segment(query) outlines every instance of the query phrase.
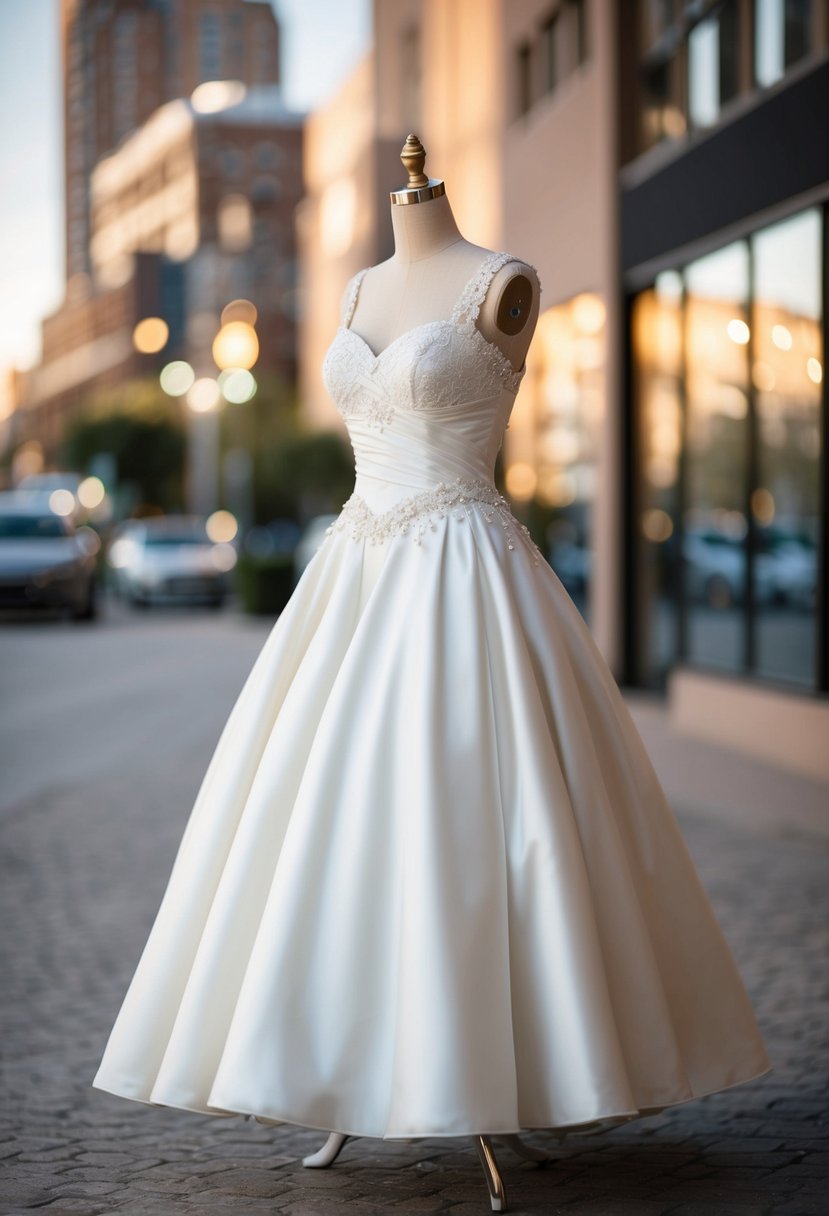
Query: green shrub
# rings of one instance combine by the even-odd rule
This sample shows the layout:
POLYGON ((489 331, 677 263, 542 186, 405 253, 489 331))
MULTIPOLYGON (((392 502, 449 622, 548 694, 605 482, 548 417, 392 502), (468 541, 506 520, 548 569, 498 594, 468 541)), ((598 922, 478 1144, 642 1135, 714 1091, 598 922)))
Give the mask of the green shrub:
POLYGON ((282 554, 265 557, 256 557, 249 554, 240 554, 235 570, 236 584, 239 600, 244 611, 253 614, 279 614, 285 606, 294 589, 294 567, 292 554, 282 554))

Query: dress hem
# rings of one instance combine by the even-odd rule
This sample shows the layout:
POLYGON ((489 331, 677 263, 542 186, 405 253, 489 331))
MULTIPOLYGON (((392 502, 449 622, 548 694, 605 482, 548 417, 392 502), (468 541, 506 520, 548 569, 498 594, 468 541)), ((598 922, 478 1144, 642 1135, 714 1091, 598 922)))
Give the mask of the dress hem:
POLYGON ((496 1128, 459 1129, 450 1131, 414 1130, 392 1134, 379 1134, 375 1131, 349 1130, 342 1127, 333 1128, 317 1124, 302 1122, 286 1117, 282 1118, 256 1111, 204 1105, 199 1107, 171 1102, 157 1102, 113 1089, 99 1083, 93 1083, 92 1087, 125 1099, 158 1108, 186 1111, 190 1113, 222 1118, 242 1117, 255 1119, 265 1125, 297 1127, 329 1134, 333 1132, 355 1138, 379 1139, 384 1141, 401 1140, 451 1138, 484 1135, 508 1135, 548 1131, 578 1134, 580 1128, 588 1128, 611 1121, 608 1127, 596 1127, 595 1131, 609 1130, 613 1126, 657 1114, 692 1101, 732 1089, 767 1075, 773 1071, 773 1064, 727 1084, 659 1105, 604 1112, 574 1123, 538 1123, 496 1128))

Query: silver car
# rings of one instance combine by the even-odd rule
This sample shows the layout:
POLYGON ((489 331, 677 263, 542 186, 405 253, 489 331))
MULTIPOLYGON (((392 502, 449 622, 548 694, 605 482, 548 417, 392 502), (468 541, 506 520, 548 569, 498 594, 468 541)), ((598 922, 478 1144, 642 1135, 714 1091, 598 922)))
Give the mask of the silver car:
POLYGON ((0 607, 7 610, 22 610, 51 608, 80 620, 90 620, 96 615, 96 554, 100 546, 99 538, 89 527, 77 528, 71 518, 57 514, 41 502, 36 502, 28 495, 7 492, 0 494, 0 607))
POLYGON ((212 540, 208 534, 205 519, 190 515, 172 515, 129 520, 119 526, 110 542, 107 560, 112 573, 115 590, 135 606, 146 608, 153 604, 202 604, 220 608, 231 589, 231 573, 238 558, 233 544, 212 540))

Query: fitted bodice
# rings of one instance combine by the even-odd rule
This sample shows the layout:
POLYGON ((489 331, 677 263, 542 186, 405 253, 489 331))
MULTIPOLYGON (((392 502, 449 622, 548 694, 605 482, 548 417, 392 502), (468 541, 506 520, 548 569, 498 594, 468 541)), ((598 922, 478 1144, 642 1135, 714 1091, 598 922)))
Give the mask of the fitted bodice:
POLYGON ((376 355, 350 325, 366 267, 353 276, 344 293, 341 322, 322 363, 324 383, 348 430, 355 457, 355 490, 374 511, 385 510, 409 495, 459 477, 492 483, 495 461, 525 369, 514 370, 504 353, 484 336, 475 323, 493 275, 508 261, 518 261, 506 252, 489 253, 461 293, 449 318, 429 321, 404 332, 376 355))

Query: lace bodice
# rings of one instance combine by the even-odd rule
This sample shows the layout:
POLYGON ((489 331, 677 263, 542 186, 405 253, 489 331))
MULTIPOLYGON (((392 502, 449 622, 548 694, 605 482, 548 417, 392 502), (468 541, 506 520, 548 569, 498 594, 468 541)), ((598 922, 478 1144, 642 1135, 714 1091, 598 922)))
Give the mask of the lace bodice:
POLYGON ((520 260, 505 252, 488 253, 462 291, 448 318, 429 321, 403 332, 378 354, 350 327, 362 282, 369 267, 361 270, 349 281, 342 299, 341 322, 321 365, 325 384, 348 429, 355 456, 356 488, 329 532, 346 530, 355 540, 383 541, 393 535, 409 532, 418 543, 435 518, 451 513, 462 521, 470 510, 481 511, 487 522, 501 524, 510 550, 518 534, 540 556, 524 526, 519 524, 493 482, 494 465, 526 366, 515 371, 502 351, 485 337, 475 324, 494 274, 506 263, 520 260))
POLYGON ((506 263, 519 260, 504 252, 489 253, 463 289, 449 318, 429 321, 403 332, 376 356, 362 337, 349 327, 367 267, 357 272, 347 285, 342 304, 341 323, 323 361, 322 374, 328 392, 344 420, 359 417, 383 425, 399 410, 438 411, 461 407, 467 402, 499 396, 504 391, 516 395, 526 368, 514 370, 504 353, 484 336, 475 323, 493 275, 506 263))

